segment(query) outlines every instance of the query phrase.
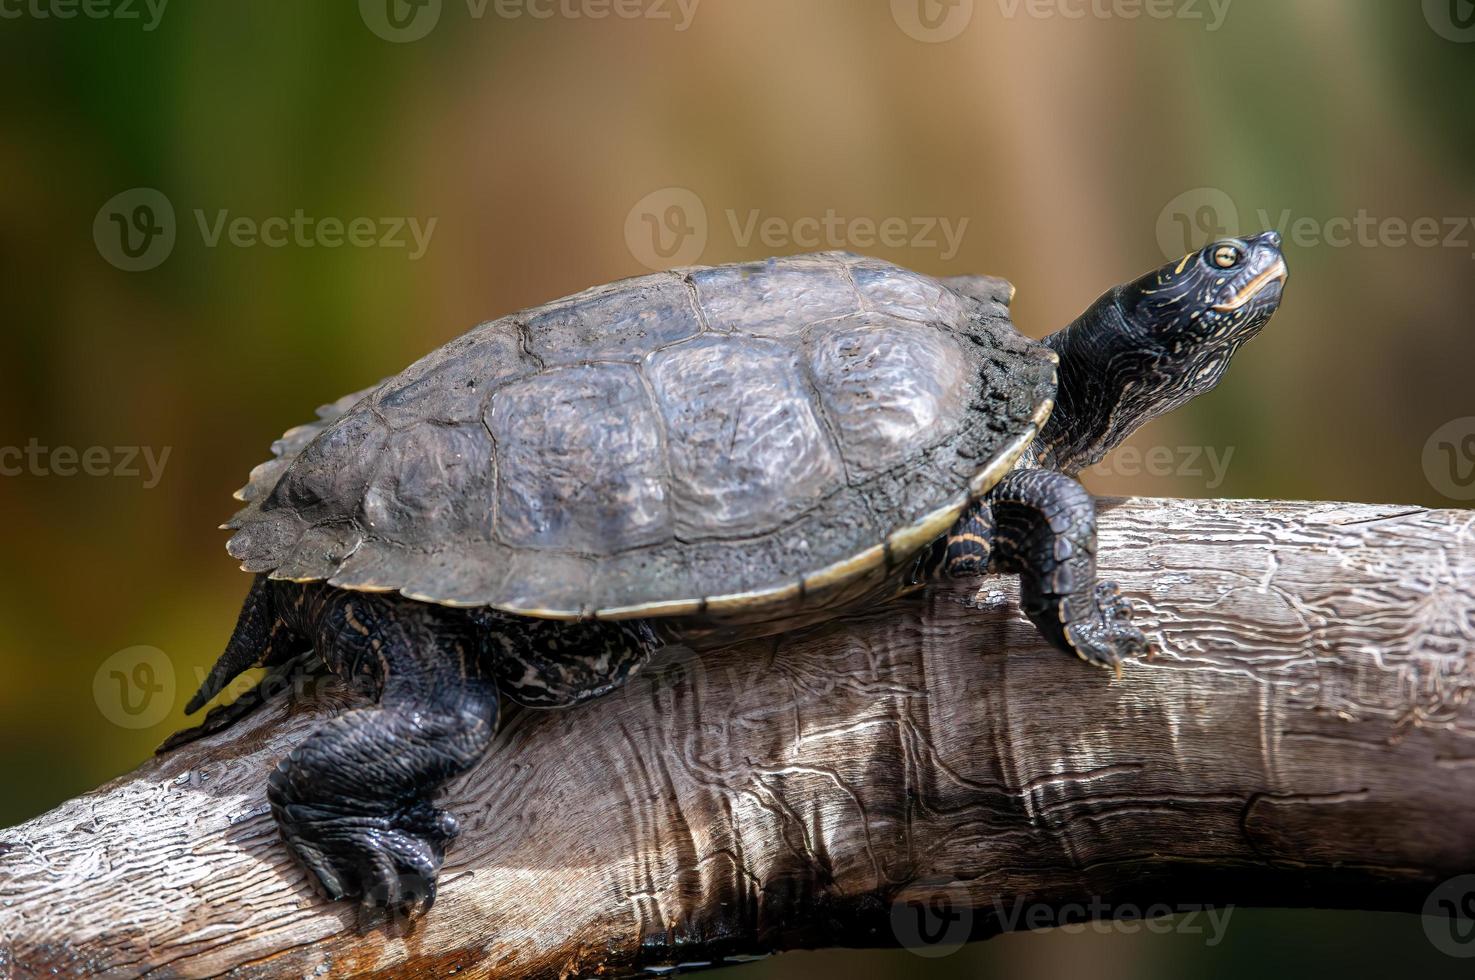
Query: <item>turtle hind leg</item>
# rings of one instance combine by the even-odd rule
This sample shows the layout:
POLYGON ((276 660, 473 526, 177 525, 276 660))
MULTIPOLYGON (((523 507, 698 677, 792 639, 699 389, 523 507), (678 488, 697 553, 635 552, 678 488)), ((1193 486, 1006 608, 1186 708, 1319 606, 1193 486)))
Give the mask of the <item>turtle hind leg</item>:
POLYGON ((185 713, 193 714, 220 693, 233 680, 248 669, 283 663, 304 649, 305 641, 280 614, 275 600, 277 593, 265 574, 259 574, 254 579, 225 650, 215 663, 204 682, 186 705, 185 713))
POLYGON ((1074 478, 1044 468, 1012 471, 986 498, 992 514, 993 570, 1020 573, 1022 606, 1026 614, 1051 644, 1098 666, 1119 669, 1123 658, 1143 653, 1149 646, 1145 635, 1132 623, 1130 603, 1119 595, 1116 583, 1096 581, 1096 512, 1093 498, 1074 478))
POLYGON ((200 724, 174 733, 159 746, 155 754, 161 754, 224 730, 248 716, 268 701, 277 691, 288 688, 300 677, 311 676, 320 663, 314 650, 307 651, 270 667, 265 677, 254 687, 230 703, 212 708, 200 724))
POLYGON ((396 913, 432 905, 446 846, 459 833, 455 818, 431 803, 436 790, 480 761, 492 741, 497 717, 497 691, 485 674, 480 638, 463 612, 387 596, 334 591, 314 604, 313 641, 329 668, 352 684, 367 684, 376 697, 376 706, 350 711, 329 720, 284 759, 270 777, 267 794, 284 840, 330 898, 357 897, 366 905, 396 913))
POLYGON ((273 587, 265 575, 257 575, 250 588, 227 646, 198 690, 186 705, 186 714, 194 713, 219 694, 239 675, 254 667, 269 667, 269 673, 260 683, 228 705, 214 707, 200 725, 177 732, 164 741, 155 752, 161 754, 226 729, 265 703, 273 691, 285 685, 288 679, 311 669, 313 656, 305 638, 283 618, 276 602, 282 589, 273 587))

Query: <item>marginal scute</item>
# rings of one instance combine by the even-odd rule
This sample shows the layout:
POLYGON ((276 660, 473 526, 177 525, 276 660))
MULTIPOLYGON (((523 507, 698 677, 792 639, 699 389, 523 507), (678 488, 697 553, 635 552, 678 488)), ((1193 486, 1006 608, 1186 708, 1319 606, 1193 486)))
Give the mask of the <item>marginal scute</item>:
POLYGON ((367 538, 328 580, 329 584, 343 588, 372 592, 398 590, 407 584, 409 576, 405 574, 405 564, 402 549, 391 542, 367 538))
POLYGON ((292 550, 310 526, 293 512, 286 510, 279 510, 269 515, 250 514, 239 522, 239 528, 227 544, 228 553, 240 560, 242 569, 253 573, 273 571, 292 550))
POLYGON ((507 605, 532 614, 537 610, 566 610, 577 613, 592 613, 596 607, 589 584, 597 576, 600 562, 588 555, 528 550, 520 550, 512 554, 506 568, 507 577, 501 600, 507 605))
POLYGON ((394 587, 408 597, 455 606, 473 607, 486 605, 501 595, 502 586, 508 581, 509 573, 505 549, 488 542, 449 539, 442 542, 440 548, 427 554, 408 566, 401 560, 395 573, 394 587))
POLYGON ((549 618, 715 615, 719 632, 752 620, 797 622, 872 592, 1013 465, 1047 415, 1055 392, 1055 359, 1048 349, 1016 333, 997 295, 973 296, 878 260, 830 253, 638 277, 480 325, 386 381, 323 407, 320 420, 287 432, 243 489, 228 548, 247 570, 454 605, 489 606, 549 618))
POLYGON ((326 427, 291 463, 286 472, 262 505, 263 512, 290 511, 311 524, 346 519, 345 504, 356 509, 371 476, 378 466, 380 452, 390 432, 375 414, 369 411, 355 411, 341 417, 326 427))
POLYGON ((938 282, 950 289, 979 303, 1007 307, 1012 301, 1014 294, 1014 287, 1006 280, 996 277, 981 275, 963 275, 939 278, 938 282))
POLYGON ((273 459, 258 465, 250 473, 247 485, 235 493, 236 499, 247 502, 259 500, 271 492, 296 456, 330 423, 345 414, 379 389, 375 386, 352 393, 317 409, 318 421, 293 427, 272 444, 273 459))
POLYGON ((294 581, 318 581, 330 576, 362 542, 362 536, 354 527, 346 525, 326 525, 310 528, 297 540, 291 552, 271 573, 272 578, 294 581))

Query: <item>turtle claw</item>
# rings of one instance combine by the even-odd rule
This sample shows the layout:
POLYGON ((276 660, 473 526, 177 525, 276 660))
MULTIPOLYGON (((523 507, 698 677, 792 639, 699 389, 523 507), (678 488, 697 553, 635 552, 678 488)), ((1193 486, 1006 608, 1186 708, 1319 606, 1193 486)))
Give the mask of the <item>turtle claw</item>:
POLYGON ((1066 626, 1067 640, 1078 655, 1094 665, 1114 670, 1119 679, 1121 675, 1123 659, 1146 653, 1151 648, 1147 636, 1132 623, 1133 606, 1130 600, 1120 594, 1119 586, 1114 582, 1102 582, 1096 586, 1093 598, 1094 609, 1081 621, 1066 626))
POLYGON ((445 846, 459 833, 453 816, 426 803, 419 803, 390 814, 356 814, 330 813, 308 805, 290 804, 278 808, 278 817, 287 844, 310 872, 319 891, 330 900, 356 897, 364 908, 394 916, 416 917, 429 911, 437 897, 436 878, 444 857, 445 846))
POLYGON ((387 860, 381 855, 374 863, 372 881, 360 896, 360 905, 371 914, 383 910, 392 917, 401 914, 411 918, 427 913, 433 905, 437 894, 435 873, 439 864, 427 870, 423 867, 406 872, 404 865, 387 860))

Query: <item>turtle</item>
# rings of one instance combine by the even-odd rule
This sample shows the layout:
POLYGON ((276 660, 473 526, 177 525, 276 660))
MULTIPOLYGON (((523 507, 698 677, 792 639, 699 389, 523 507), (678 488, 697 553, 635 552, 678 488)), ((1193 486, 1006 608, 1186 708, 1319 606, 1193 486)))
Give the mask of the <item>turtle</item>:
POLYGON ((876 259, 837 251, 667 271, 619 281, 481 324, 390 378, 321 408, 316 422, 287 431, 241 491, 227 551, 254 577, 229 643, 186 709, 194 714, 249 667, 269 668, 259 687, 168 742, 166 748, 228 728, 282 672, 312 667, 365 687, 371 705, 330 717, 270 773, 266 794, 282 839, 326 896, 415 916, 429 910, 457 819, 433 802, 438 789, 482 760, 495 736, 501 699, 536 708, 570 707, 613 690, 664 649, 679 643, 698 651, 823 624, 852 609, 949 580, 999 573, 1020 575, 1020 608, 1052 647, 1113 670, 1150 649, 1117 585, 1097 579, 1095 500, 1075 478, 1143 423, 1217 386, 1237 348, 1257 334, 1278 308, 1287 271, 1278 234, 1219 240, 1103 295, 1070 325, 1038 342, 1015 331, 1009 315, 1015 288, 995 276, 931 277, 876 259))

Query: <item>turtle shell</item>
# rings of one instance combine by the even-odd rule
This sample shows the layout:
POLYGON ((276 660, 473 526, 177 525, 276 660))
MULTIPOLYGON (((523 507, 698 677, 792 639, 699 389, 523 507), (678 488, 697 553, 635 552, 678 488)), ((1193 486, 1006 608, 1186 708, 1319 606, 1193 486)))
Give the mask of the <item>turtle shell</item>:
POLYGON ((1048 415, 1055 391, 1055 354, 1015 332, 1008 317, 1009 284, 978 276, 962 289, 869 257, 826 253, 734 265, 681 269, 617 282, 481 325, 380 384, 320 409, 320 421, 287 432, 241 492, 228 549, 248 571, 459 606, 484 606, 545 618, 784 614, 882 580, 950 526, 970 500, 987 491, 1015 463, 1048 415))

